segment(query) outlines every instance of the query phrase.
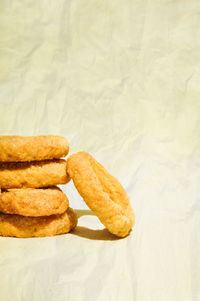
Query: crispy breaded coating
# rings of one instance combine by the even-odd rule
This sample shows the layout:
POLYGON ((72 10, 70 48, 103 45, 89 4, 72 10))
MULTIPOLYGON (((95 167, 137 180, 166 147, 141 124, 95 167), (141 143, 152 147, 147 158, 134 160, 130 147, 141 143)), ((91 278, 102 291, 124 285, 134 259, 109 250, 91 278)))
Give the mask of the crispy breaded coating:
POLYGON ((2 189, 2 192, 0 194, 0 211, 4 213, 13 214, 17 214, 25 216, 47 216, 55 214, 60 214, 66 211, 69 205, 68 199, 64 193, 57 187, 50 187, 45 189, 26 188, 18 189, 2 189))
POLYGON ((110 232, 120 237, 123 237, 127 235, 132 227, 135 219, 133 210, 128 197, 124 189, 117 179, 109 174, 103 166, 99 163, 89 154, 85 152, 79 152, 70 156, 67 161, 67 171, 72 179, 79 193, 90 209, 97 215, 100 220, 110 232))
POLYGON ((34 188, 45 187, 52 186, 60 184, 64 184, 70 181, 70 178, 66 170, 66 161, 63 159, 58 159, 56 160, 35 161, 31 162, 0 162, 0 187, 9 189, 10 188, 25 188, 23 187, 34 188))
POLYGON ((69 151, 69 145, 67 139, 63 137, 59 136, 49 135, 44 136, 0 136, 0 161, 7 162, 29 161, 33 161, 51 159, 58 159, 67 155, 69 151))
POLYGON ((12 215, 8 214, 0 213, 0 236, 7 236, 24 238, 31 237, 37 237, 50 236, 67 233, 76 227, 77 223, 77 216, 73 209, 69 208, 62 214, 57 215, 53 215, 46 217, 26 217, 18 215, 12 215))

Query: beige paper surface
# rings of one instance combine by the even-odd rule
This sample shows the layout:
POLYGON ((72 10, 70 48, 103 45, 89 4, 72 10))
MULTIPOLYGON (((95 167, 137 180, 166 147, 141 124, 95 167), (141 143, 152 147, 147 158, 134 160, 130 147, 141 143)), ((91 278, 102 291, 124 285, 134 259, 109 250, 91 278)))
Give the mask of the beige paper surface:
POLYGON ((21 135, 56 134, 68 137, 71 153, 81 150, 88 151, 119 179, 129 194, 136 216, 136 223, 130 235, 124 239, 114 239, 88 209, 71 183, 61 186, 69 198, 71 207, 76 208, 79 215, 79 227, 72 233, 56 237, 35 239, 0 238, 0 301, 47 301, 94 301, 130 301, 200 301, 200 210, 199 200, 200 152, 200 13, 199 0, 153 1, 134 0, 100 1, 96 0, 22 1, 1 1, 0 8, 0 135, 21 135))

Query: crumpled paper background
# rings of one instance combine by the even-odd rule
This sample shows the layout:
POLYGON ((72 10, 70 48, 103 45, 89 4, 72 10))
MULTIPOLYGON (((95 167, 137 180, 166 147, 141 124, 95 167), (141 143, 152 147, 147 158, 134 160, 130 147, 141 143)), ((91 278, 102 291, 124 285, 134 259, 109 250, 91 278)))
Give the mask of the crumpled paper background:
POLYGON ((136 223, 130 235, 124 239, 114 239, 88 209, 74 188, 72 182, 62 187, 79 216, 79 226, 73 233, 56 237, 33 239, 0 238, 0 301, 33 301, 38 300, 77 301, 96 300, 113 301, 131 300, 138 301, 200 301, 200 205, 199 201, 200 151, 200 71, 200 5, 198 0, 154 0, 137 0, 102 1, 94 0, 24 1, 2 0, 0 7, 0 135, 21 135, 58 134, 68 137, 72 153, 81 150, 88 151, 119 179, 129 194, 136 216, 136 223))

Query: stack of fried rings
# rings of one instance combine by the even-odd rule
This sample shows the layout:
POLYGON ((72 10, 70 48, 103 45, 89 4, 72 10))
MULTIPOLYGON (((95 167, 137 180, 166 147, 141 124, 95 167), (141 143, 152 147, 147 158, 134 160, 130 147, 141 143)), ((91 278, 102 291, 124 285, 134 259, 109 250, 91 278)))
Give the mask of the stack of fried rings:
POLYGON ((68 154, 69 148, 67 140, 62 137, 49 135, 47 136, 24 137, 20 136, 0 136, 0 212, 0 235, 4 236, 27 237, 49 236, 66 233, 75 228, 77 221, 77 216, 73 209, 69 208, 69 203, 65 194, 55 185, 68 183, 70 179, 66 169, 66 160, 59 158, 68 154))
MULTIPOLYGON (((128 235, 134 223, 134 213, 127 195, 124 189, 117 179, 109 174, 103 166, 99 163, 89 154, 85 152, 79 152, 74 154, 73 154, 67 159, 66 168, 68 180, 72 179, 76 188, 88 206, 97 216, 109 231, 119 237, 124 237, 128 235)), ((16 212, 16 204, 13 204, 11 194, 16 193, 6 184, 0 196, 0 211, 7 213, 2 216, 0 214, 0 233, 3 235, 8 233, 3 233, 2 229, 5 228, 5 217, 16 212), (6 196, 2 197, 3 193, 6 196), (3 206, 4 211, 2 209, 3 206)), ((55 231, 54 226, 56 215, 54 215, 54 220, 52 220, 52 216, 51 214, 50 230, 45 228, 45 221, 37 219, 40 226, 42 223, 42 228, 46 235, 51 235, 63 233, 67 233, 59 230, 55 231)), ((29 210, 27 215, 31 213, 33 217, 35 213, 35 208, 38 208, 37 196, 30 190, 31 200, 29 210)), ((15 219, 13 222, 10 217, 9 223, 13 226, 14 224, 15 231, 25 227, 29 228, 31 223, 27 219, 24 224, 15 219)), ((67 215, 69 220, 71 218, 69 230, 67 232, 74 228, 77 222, 75 217, 74 219, 72 211, 67 215)), ((22 181, 19 180, 20 177, 18 173, 18 181, 17 186, 23 188, 26 181, 26 177, 22 176, 22 181)), ((8 161, 11 155, 1 155, 1 137, 0 139, 0 160, 8 161)), ((40 212, 43 214, 47 214, 48 210, 44 207, 44 202, 40 204, 40 212)), ((61 217, 62 215, 59 210, 63 205, 61 200, 60 203, 55 206, 57 209, 57 216, 61 217)), ((16 213, 26 215, 27 211, 22 209, 16 213)), ((46 191, 43 188, 43 195, 42 200, 44 200, 46 191)), ((41 236, 40 228, 37 233, 37 236, 41 236)), ((1 167, 0 169, 0 187, 1 185, 1 167)), ((41 155, 41 160, 45 160, 44 155, 41 155)), ((41 178, 40 181, 40 186, 42 182, 44 188, 45 186, 41 178)), ((29 236, 33 236, 32 229, 29 234, 29 236)), ((19 236, 18 233, 14 233, 16 235, 9 235, 12 236, 19 236)), ((12 229, 10 234, 14 234, 12 229)), ((53 188, 54 192, 57 189, 53 188)), ((38 224, 34 226, 37 228, 38 224)), ((21 200, 20 196, 17 197, 21 200)))

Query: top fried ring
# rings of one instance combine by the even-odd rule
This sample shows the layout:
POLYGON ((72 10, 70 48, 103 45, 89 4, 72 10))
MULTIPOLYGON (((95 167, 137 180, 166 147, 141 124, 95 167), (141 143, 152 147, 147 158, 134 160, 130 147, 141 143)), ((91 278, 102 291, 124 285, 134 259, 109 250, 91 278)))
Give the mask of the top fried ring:
POLYGON ((80 152, 70 156, 67 161, 67 171, 72 179, 78 191, 90 209, 97 215, 100 220, 110 232, 120 237, 123 237, 127 235, 132 227, 135 219, 133 210, 128 197, 124 189, 117 179, 109 174, 103 166, 99 163, 89 154, 85 152, 80 152))
POLYGON ((17 162, 41 160, 53 159, 57 159, 63 157, 67 155, 69 151, 69 145, 67 139, 63 137, 59 136, 49 135, 44 136, 0 136, 0 161, 5 162, 17 162))

